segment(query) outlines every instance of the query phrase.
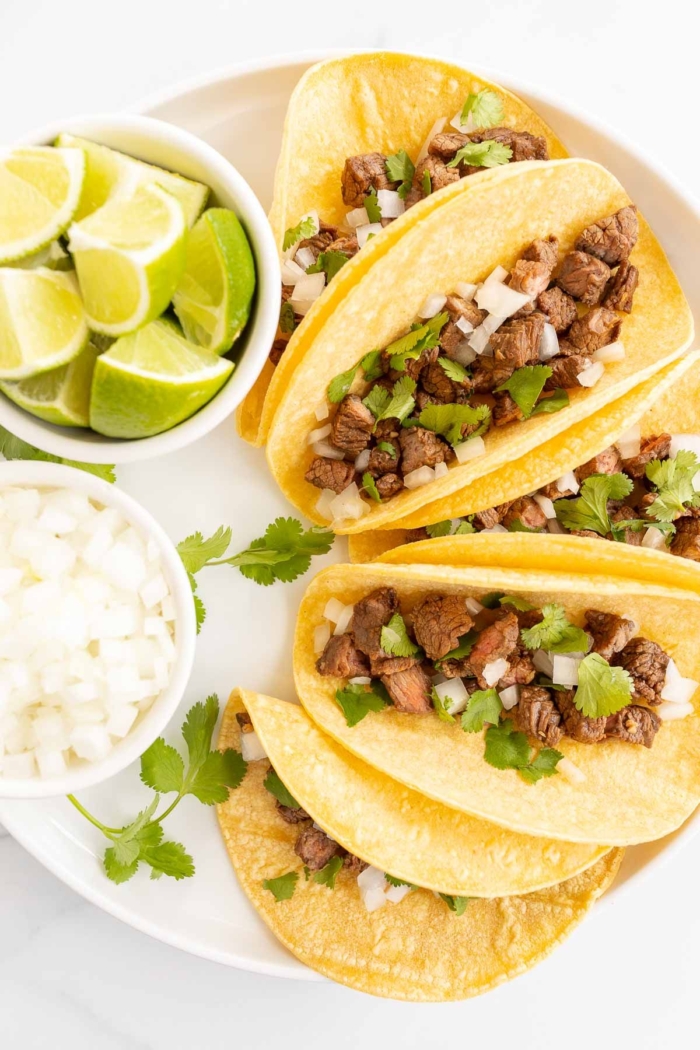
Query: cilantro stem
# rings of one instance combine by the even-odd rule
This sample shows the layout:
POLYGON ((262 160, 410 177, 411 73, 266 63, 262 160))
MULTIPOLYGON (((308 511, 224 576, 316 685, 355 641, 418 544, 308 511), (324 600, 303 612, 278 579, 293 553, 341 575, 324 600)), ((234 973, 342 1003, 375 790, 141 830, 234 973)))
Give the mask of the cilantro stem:
POLYGON ((121 833, 122 829, 114 828, 109 827, 103 824, 89 813, 72 794, 66 796, 69 802, 94 826, 110 838, 121 833))

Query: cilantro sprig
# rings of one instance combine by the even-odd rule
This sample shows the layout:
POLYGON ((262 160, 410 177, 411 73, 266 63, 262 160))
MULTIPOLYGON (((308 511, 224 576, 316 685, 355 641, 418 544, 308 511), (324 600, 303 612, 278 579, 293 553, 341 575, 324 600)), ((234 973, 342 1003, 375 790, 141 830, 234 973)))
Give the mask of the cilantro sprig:
POLYGON ((660 522, 671 522, 688 508, 700 506, 700 494, 695 491, 693 480, 700 468, 700 461, 692 451, 681 449, 676 455, 665 460, 652 460, 646 467, 646 476, 657 491, 654 501, 648 509, 648 514, 660 522))
POLYGON ((219 712, 219 700, 214 694, 203 703, 196 703, 188 712, 182 727, 182 734, 187 747, 188 760, 186 765, 179 751, 159 737, 141 757, 141 781, 156 792, 149 806, 142 810, 133 821, 120 827, 111 827, 104 824, 86 810, 72 794, 67 799, 94 826, 101 831, 110 844, 105 850, 103 862, 106 875, 112 881, 119 884, 132 879, 142 863, 151 868, 151 880, 166 875, 178 880, 195 875, 194 860, 180 842, 164 841, 163 823, 185 796, 192 795, 205 805, 221 804, 228 799, 230 789, 236 789, 242 782, 247 766, 240 752, 233 749, 222 751, 212 750, 212 738, 219 712), (161 795, 175 793, 175 799, 158 815, 161 795))
POLYGON ((382 650, 389 655, 400 657, 408 657, 418 655, 421 651, 420 647, 412 641, 408 635, 405 621, 399 613, 395 613, 391 618, 388 624, 381 628, 380 641, 382 650))
POLYGON ((370 688, 357 683, 348 685, 336 691, 336 700, 346 719, 347 727, 353 727, 363 720, 370 711, 378 712, 383 710, 390 702, 386 689, 380 682, 373 682, 370 688))
POLYGON ((328 283, 349 260, 348 256, 342 252, 334 250, 320 252, 315 263, 305 269, 307 274, 312 274, 322 272, 326 273, 328 283))
POLYGON ((557 764, 564 756, 554 748, 543 748, 536 752, 531 747, 526 734, 514 729, 512 721, 508 719, 487 728, 485 735, 485 749, 484 758, 493 767, 501 770, 512 769, 517 771, 523 779, 532 784, 543 778, 557 774, 557 764))
POLYGON ((462 404, 453 403, 442 405, 428 405, 421 412, 418 418, 418 425, 445 437, 448 442, 454 446, 466 440, 479 436, 487 431, 491 420, 491 410, 485 403, 474 407, 462 404), (465 425, 477 428, 465 438, 462 434, 462 429, 465 425))
POLYGON ((580 494, 577 498, 557 500, 554 505, 557 519, 566 529, 579 531, 593 531, 603 536, 616 531, 608 510, 608 500, 624 500, 633 490, 633 481, 624 473, 593 475, 585 479, 581 487, 580 494))
POLYGON ((286 251, 301 240, 309 238, 315 234, 316 230, 316 223, 314 218, 310 215, 301 219, 297 225, 286 230, 283 239, 283 251, 286 251))
POLYGON ((440 334, 442 329, 449 319, 449 314, 442 311, 422 324, 415 324, 408 333, 393 342, 386 348, 386 352, 390 357, 390 367, 397 371, 405 371, 409 359, 417 360, 424 350, 433 348, 438 345, 440 334))
POLYGON ((542 610, 543 620, 531 627, 521 630, 521 638, 528 649, 543 649, 550 652, 560 653, 577 652, 588 652, 590 639, 583 629, 570 624, 563 606, 553 603, 545 604, 542 610))
POLYGON ((288 808, 295 809, 301 809, 300 805, 285 786, 275 770, 271 767, 266 776, 264 783, 265 789, 282 805, 288 808))
POLYGON ((416 388, 416 381, 407 376, 403 376, 394 383, 391 394, 381 386, 374 386, 362 403, 372 412, 378 422, 383 419, 395 418, 401 422, 411 414, 415 405, 414 393, 416 388))
MULTIPOLYGON (((539 407, 537 402, 544 389, 545 384, 552 374, 552 368, 546 365, 529 365, 516 369, 506 382, 495 388, 497 392, 507 391, 520 409, 524 419, 528 419, 534 414, 538 414, 539 407)), ((568 395, 566 402, 559 406, 563 407, 568 401, 568 395)), ((552 411, 551 407, 544 411, 552 411)))
POLYGON ((458 150, 454 158, 448 162, 447 167, 455 167, 462 163, 469 166, 480 167, 493 167, 507 164, 512 158, 512 149, 497 140, 487 140, 482 142, 468 142, 458 150))
POLYGON ((469 903, 472 898, 441 893, 439 893, 439 897, 443 900, 448 907, 457 917, 461 917, 464 913, 469 903))
POLYGON ((597 653, 591 653, 580 662, 578 670, 578 686, 574 694, 573 701, 578 710, 586 717, 597 718, 614 714, 629 704, 633 690, 633 681, 628 671, 621 667, 613 667, 597 653))
POLYGON ((499 95, 488 89, 483 89, 477 93, 470 93, 467 97, 461 114, 460 121, 462 125, 466 125, 471 114, 474 128, 488 128, 498 125, 503 120, 504 114, 503 104, 499 95))
POLYGON ((346 371, 335 376, 327 388, 327 398, 332 403, 339 403, 349 391, 354 380, 358 368, 362 368, 365 381, 369 382, 380 377, 383 373, 380 350, 372 350, 363 356, 360 360, 346 371))
POLYGON ((394 155, 387 157, 386 162, 386 169, 388 177, 392 181, 398 181, 402 184, 398 187, 398 194, 401 199, 405 199, 410 189, 415 171, 415 167, 405 150, 401 149, 394 155))
POLYGON ((462 714, 461 725, 464 731, 470 733, 481 731, 485 724, 494 725, 498 724, 503 707, 500 697, 494 688, 489 688, 485 690, 476 690, 470 697, 467 708, 462 714))
POLYGON ((0 426, 0 454, 8 461, 18 460, 51 462, 77 468, 94 475, 110 483, 114 483, 116 478, 114 465, 87 463, 57 456, 39 449, 19 438, 14 435, 4 427, 0 426))

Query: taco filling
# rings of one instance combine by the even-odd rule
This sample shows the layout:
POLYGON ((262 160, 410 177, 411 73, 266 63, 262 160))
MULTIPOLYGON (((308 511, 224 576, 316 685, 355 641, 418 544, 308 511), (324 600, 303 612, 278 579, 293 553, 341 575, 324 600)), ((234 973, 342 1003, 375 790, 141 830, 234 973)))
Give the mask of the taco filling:
POLYGON ((484 89, 469 95, 462 110, 449 122, 454 131, 446 132, 447 118, 437 120, 414 164, 404 148, 390 156, 373 152, 347 157, 340 182, 343 203, 349 208, 342 226, 327 224, 314 210, 302 216, 297 225, 286 230, 283 241, 282 292, 279 332, 269 356, 272 363, 277 365, 292 333, 338 270, 374 236, 413 205, 443 187, 485 169, 522 161, 550 159, 547 144, 543 137, 497 125, 505 117, 501 97, 494 91, 484 89))
POLYGON ((316 508, 323 517, 334 520, 359 519, 369 512, 372 502, 386 502, 403 490, 418 488, 447 474, 451 462, 464 463, 485 453, 483 435, 493 427, 503 427, 542 413, 558 412, 569 404, 568 390, 593 386, 603 375, 607 363, 622 360, 626 354, 620 338, 623 313, 630 313, 640 273, 628 260, 639 233, 635 206, 627 206, 583 229, 572 249, 560 259, 557 237, 534 240, 509 272, 500 265, 480 284, 459 283, 450 295, 430 294, 411 330, 382 350, 372 351, 328 385, 327 403, 316 410, 317 420, 331 419, 307 435, 314 456, 306 472, 305 480, 323 491, 316 508), (362 395, 350 390, 360 369, 364 383, 362 395))
MULTIPOLYGON (((561 772, 574 781, 584 776, 555 749, 565 736, 589 745, 610 739, 651 748, 664 720, 679 719, 693 712, 689 701, 698 683, 681 677, 673 661, 656 641, 639 636, 633 619, 592 608, 585 610, 582 627, 569 622, 564 606, 552 603, 538 609, 519 598, 493 593, 478 599, 434 593, 419 601, 410 614, 402 614, 396 589, 382 586, 349 607, 332 598, 325 608, 325 617, 336 625, 315 665, 319 674, 348 680, 335 693, 348 725, 355 726, 370 711, 382 711, 391 704, 399 713, 435 715, 444 721, 459 724, 466 733, 485 731, 485 760, 498 769, 515 768, 530 783, 561 772)), ((324 637, 319 627, 317 649, 324 637)))

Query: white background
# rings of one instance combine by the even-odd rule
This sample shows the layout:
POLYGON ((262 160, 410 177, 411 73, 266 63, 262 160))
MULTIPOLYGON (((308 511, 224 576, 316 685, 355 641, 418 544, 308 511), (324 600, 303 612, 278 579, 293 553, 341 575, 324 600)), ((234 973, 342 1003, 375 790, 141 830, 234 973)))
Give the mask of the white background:
MULTIPOLYGON (((0 1046, 5 1050, 181 1050, 236 1050, 240 1048, 430 1048, 444 1045, 531 1048, 698 1047, 697 1003, 700 974, 700 913, 697 890, 700 867, 700 837, 672 862, 595 915, 549 961, 508 987, 469 1003, 430 1006, 387 1003, 331 986, 285 982, 231 970, 181 954, 128 928, 89 905, 48 874, 0 829, 0 1046)), ((119 109, 174 82, 240 61, 288 52, 351 46, 422 49, 464 62, 502 69, 617 126, 697 193, 700 140, 697 130, 698 13, 691 3, 603 0, 574 5, 557 0, 509 2, 505 0, 376 0, 359 6, 331 0, 166 0, 0 0, 0 143, 50 120, 82 112, 119 109)))

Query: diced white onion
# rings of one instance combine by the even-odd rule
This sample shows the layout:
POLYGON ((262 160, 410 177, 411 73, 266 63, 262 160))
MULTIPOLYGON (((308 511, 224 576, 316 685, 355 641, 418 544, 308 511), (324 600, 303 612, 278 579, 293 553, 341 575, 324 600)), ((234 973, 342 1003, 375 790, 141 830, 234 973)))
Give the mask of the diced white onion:
POLYGON ((479 355, 483 353, 488 344, 492 333, 487 330, 482 322, 469 336, 468 343, 469 347, 475 351, 475 353, 479 355))
POLYGON ((483 612, 485 607, 476 599, 472 597, 467 597, 465 601, 467 610, 471 616, 476 617, 482 612, 483 612))
POLYGON ((578 492, 580 486, 572 469, 560 477, 555 483, 558 491, 563 492, 570 491, 574 494, 578 492))
POLYGON ((578 685, 578 672, 579 664, 583 658, 583 653, 579 658, 575 658, 573 654, 564 655, 555 653, 552 657, 553 672, 552 673, 552 681, 556 684, 570 687, 578 685))
POLYGON ((307 445, 310 445, 325 438, 331 433, 332 427, 330 423, 324 425, 324 426, 311 431, 307 438, 307 445))
POLYGON ((336 598, 331 598, 327 602, 323 612, 324 619, 336 624, 347 605, 336 598))
POLYGON ((682 450, 692 451, 700 460, 700 435, 696 434, 674 434, 672 437, 669 456, 674 457, 682 450))
POLYGON ((506 317, 495 314, 489 314, 482 323, 483 329, 490 335, 494 333, 507 319, 506 317))
POLYGON ((435 692, 443 702, 446 709, 450 714, 454 714, 462 712, 467 705, 469 699, 469 695, 461 678, 458 677, 448 680, 435 686, 435 692))
POLYGON ((466 367, 474 361, 478 355, 475 349, 470 346, 467 339, 461 341, 451 353, 452 359, 466 367))
POLYGON ((534 501, 537 503, 547 519, 556 519, 556 513, 553 501, 549 498, 538 493, 533 496, 534 501))
POLYGON ((461 122, 461 115, 462 111, 460 110, 450 121, 450 125, 463 134, 467 134, 475 129, 472 113, 470 112, 467 119, 467 123, 463 124, 461 122))
POLYGON ((508 660, 501 658, 486 664, 482 672, 482 676, 489 687, 495 686, 500 679, 505 675, 509 667, 508 660))
POLYGON ((449 468, 446 462, 442 462, 437 464, 434 468, 435 478, 436 480, 447 475, 449 472, 449 468))
POLYGON ((404 484, 407 489, 415 489, 430 483, 435 480, 435 471, 431 466, 424 465, 408 473, 404 477, 404 484))
POLYGON ((365 207, 363 207, 354 209, 347 213, 346 218, 347 225, 352 229, 369 224, 369 218, 365 207))
POLYGON ((582 770, 569 759, 564 757, 557 763, 556 770, 572 783, 579 784, 585 782, 586 777, 582 770))
POLYGON ((552 657, 546 650, 540 649, 534 652, 532 659, 536 669, 547 677, 551 679, 553 674, 553 664, 552 657))
POLYGON ((331 459, 339 461, 345 459, 345 453, 331 445, 327 442, 322 440, 313 443, 311 447, 314 453, 325 458, 331 459))
POLYGON ((405 203, 396 190, 380 189, 377 193, 378 204, 381 212, 382 219, 388 219, 400 217, 405 212, 405 203))
POLYGON ((503 690, 498 694, 504 709, 507 711, 511 710, 519 702, 520 694, 520 685, 514 684, 503 690))
POLYGON ((314 411, 315 416, 318 421, 322 421, 328 418, 329 414, 329 408, 328 403, 324 400, 317 405, 314 411))
POLYGON ((430 319, 436 316, 442 309, 446 302, 446 296, 438 294, 431 294, 426 299, 419 311, 418 316, 422 319, 430 319))
POLYGON ((330 638, 330 626, 327 621, 315 627, 314 634, 314 653, 318 654, 322 652, 330 638))
POLYGON ((466 301, 472 301, 479 285, 466 282, 458 282, 455 287, 455 294, 466 301))
POLYGON ((351 604, 344 607, 337 620, 333 633, 336 636, 346 633, 353 615, 354 609, 354 605, 351 604))
POLYGON ((267 757, 267 754, 256 732, 252 731, 241 733, 240 739, 241 743, 241 752, 243 759, 247 762, 256 761, 267 757))
POLYGON ((355 685, 367 685, 371 684, 371 678, 367 676, 356 676, 349 679, 349 683, 355 685))
POLYGON ((356 471, 361 473, 366 471, 368 466, 371 453, 370 449, 365 449, 359 453, 355 460, 354 464, 356 471))
POLYGON ((313 305, 315 300, 302 300, 294 298, 290 298, 289 302, 295 314, 303 317, 307 314, 313 305))
POLYGON ((456 445, 454 449, 455 455, 459 463, 461 464, 485 454, 486 449, 483 437, 477 436, 466 440, 456 445))
POLYGON ((314 265, 316 261, 316 257, 313 250, 309 247, 299 248, 293 260, 305 271, 310 267, 314 265))
POLYGON ((322 294, 325 286, 326 277, 325 273, 321 272, 320 273, 306 274, 296 282, 294 296, 294 300, 313 302, 322 294))
POLYGON ((596 361, 595 363, 589 364, 577 375, 577 379, 580 385, 589 388, 594 386, 602 377, 605 371, 605 367, 604 363, 600 361, 596 361))
POLYGON ((432 140, 437 134, 441 133, 444 128, 447 121, 447 117, 441 117, 436 120, 432 126, 422 145, 415 163, 416 169, 419 169, 420 164, 427 156, 429 152, 429 147, 432 140))
POLYGON ((455 326, 465 335, 471 334, 474 330, 474 325, 464 317, 460 316, 456 322, 455 321, 455 326))
POLYGON ((632 458, 640 454, 641 446, 641 428, 639 422, 624 432, 618 439, 616 444, 622 458, 625 459, 632 458))
POLYGON ((356 233, 359 249, 363 248, 370 236, 380 234, 383 228, 381 223, 369 223, 368 225, 358 226, 356 229, 356 233))
POLYGON ((316 509, 321 516, 329 520, 333 517, 331 506, 337 495, 334 490, 327 488, 322 490, 321 494, 316 504, 316 509))
POLYGON ((544 323, 543 331, 538 348, 538 357, 541 362, 546 362, 558 354, 560 349, 558 337, 554 326, 548 323, 544 323))
POLYGON ((496 282, 501 283, 508 277, 508 270, 499 264, 489 275, 486 279, 484 283, 492 283, 496 282))
POLYGON ((399 903, 412 891, 412 887, 407 885, 394 886, 387 883, 387 888, 385 892, 385 897, 387 901, 395 904, 399 903))
POLYGON ((346 489, 334 498, 330 505, 333 521, 358 520, 370 512, 370 508, 361 497, 356 483, 352 482, 346 489))
POLYGON ((296 286, 297 282, 302 278, 307 276, 304 269, 292 260, 286 260, 282 265, 282 284, 289 286, 296 286))
POLYGON ((664 721, 669 721, 682 719, 690 715, 694 712, 694 706, 690 703, 677 703, 668 701, 655 708, 656 713, 664 721))
POLYGON ((622 341, 616 341, 600 348, 593 352, 592 357, 594 361, 605 363, 621 361, 625 358, 625 350, 622 341))
POLYGON ((501 317, 509 317, 523 307, 529 300, 528 296, 512 289, 508 286, 498 281, 492 281, 484 284, 477 292, 475 298, 479 308, 484 309, 489 313, 501 317))
POLYGON ((371 913, 385 905, 387 901, 385 892, 387 883, 385 879, 384 872, 372 866, 368 866, 357 878, 357 884, 362 901, 367 911, 371 913))
POLYGON ((646 529, 640 545, 645 548, 662 550, 666 548, 666 540, 663 532, 652 526, 646 529))
POLYGON ((689 678, 684 678, 680 673, 673 659, 670 659, 666 671, 665 681, 661 696, 662 700, 678 703, 685 703, 691 700, 698 686, 697 682, 689 678))
POLYGON ((486 534, 507 533, 508 529, 500 524, 497 524, 481 530, 481 534, 486 534))
POLYGON ((549 533, 556 534, 565 534, 566 532, 565 528, 563 527, 557 519, 548 519, 547 524, 547 529, 549 533))

